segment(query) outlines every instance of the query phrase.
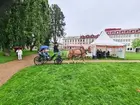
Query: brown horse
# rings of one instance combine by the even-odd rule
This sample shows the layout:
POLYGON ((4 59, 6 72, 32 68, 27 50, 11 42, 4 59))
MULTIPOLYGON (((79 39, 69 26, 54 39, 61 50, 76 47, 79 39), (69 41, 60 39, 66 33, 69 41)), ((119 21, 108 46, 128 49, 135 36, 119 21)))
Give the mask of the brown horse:
POLYGON ((83 62, 85 60, 86 54, 86 49, 85 51, 84 47, 80 47, 80 49, 73 49, 69 50, 68 57, 68 59, 72 60, 72 58, 74 63, 74 58, 78 58, 76 57, 81 58, 82 58, 83 62))

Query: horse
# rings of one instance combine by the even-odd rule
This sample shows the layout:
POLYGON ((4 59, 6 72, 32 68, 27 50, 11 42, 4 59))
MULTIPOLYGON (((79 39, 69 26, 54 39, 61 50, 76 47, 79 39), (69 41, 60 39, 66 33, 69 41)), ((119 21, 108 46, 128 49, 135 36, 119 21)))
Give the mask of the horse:
POLYGON ((82 58, 83 62, 85 60, 86 54, 86 49, 85 51, 84 47, 80 47, 80 49, 70 49, 68 53, 68 59, 72 60, 73 58, 73 64, 74 62, 74 58, 78 58, 76 57, 81 58, 82 58))

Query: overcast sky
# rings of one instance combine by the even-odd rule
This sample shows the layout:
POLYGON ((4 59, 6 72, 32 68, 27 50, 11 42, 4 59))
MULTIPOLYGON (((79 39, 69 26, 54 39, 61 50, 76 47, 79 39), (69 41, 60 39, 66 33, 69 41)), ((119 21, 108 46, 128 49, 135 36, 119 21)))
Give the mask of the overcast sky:
POLYGON ((65 16, 66 26, 66 30, 67 36, 78 36, 84 34, 98 34, 103 30, 106 28, 140 28, 140 0, 49 0, 49 3, 52 4, 58 4, 62 10, 65 16))

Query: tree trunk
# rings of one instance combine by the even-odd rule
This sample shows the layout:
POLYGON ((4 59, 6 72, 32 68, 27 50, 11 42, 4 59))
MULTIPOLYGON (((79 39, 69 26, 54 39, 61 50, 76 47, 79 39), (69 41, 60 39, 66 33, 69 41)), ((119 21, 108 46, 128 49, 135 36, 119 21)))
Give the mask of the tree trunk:
POLYGON ((57 41, 56 35, 53 35, 53 38, 54 42, 58 42, 57 41))
POLYGON ((5 56, 10 56, 10 49, 6 48, 3 49, 4 55, 5 56))
POLYGON ((34 45, 33 45, 31 46, 30 47, 30 51, 33 51, 34 45))

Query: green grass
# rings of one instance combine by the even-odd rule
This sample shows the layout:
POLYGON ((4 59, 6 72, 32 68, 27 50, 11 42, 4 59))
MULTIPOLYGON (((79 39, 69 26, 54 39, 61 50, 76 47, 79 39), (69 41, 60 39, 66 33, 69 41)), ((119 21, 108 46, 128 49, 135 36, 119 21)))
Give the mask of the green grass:
MULTIPOLYGON (((62 55, 63 60, 67 60, 68 55, 68 51, 63 51, 65 50, 61 51, 60 50, 61 57, 62 55)), ((54 52, 53 54, 53 51, 49 51, 49 55, 52 56, 53 56, 54 52)))
MULTIPOLYGON (((4 53, 0 52, 0 63, 4 63, 17 59, 16 53, 15 52, 11 52, 11 56, 3 56, 3 54, 4 53)), ((37 52, 35 51, 32 52, 28 51, 23 51, 23 57, 26 56, 33 54, 35 54, 37 52)))
POLYGON ((140 60, 140 53, 133 53, 127 52, 126 55, 126 59, 131 60, 140 60))
POLYGON ((0 88, 0 105, 139 105, 140 101, 140 94, 135 90, 140 89, 140 64, 138 63, 94 63, 90 64, 73 64, 65 65, 67 64, 59 65, 53 65, 35 66, 27 68, 21 71, 15 75, 4 85, 0 88))

